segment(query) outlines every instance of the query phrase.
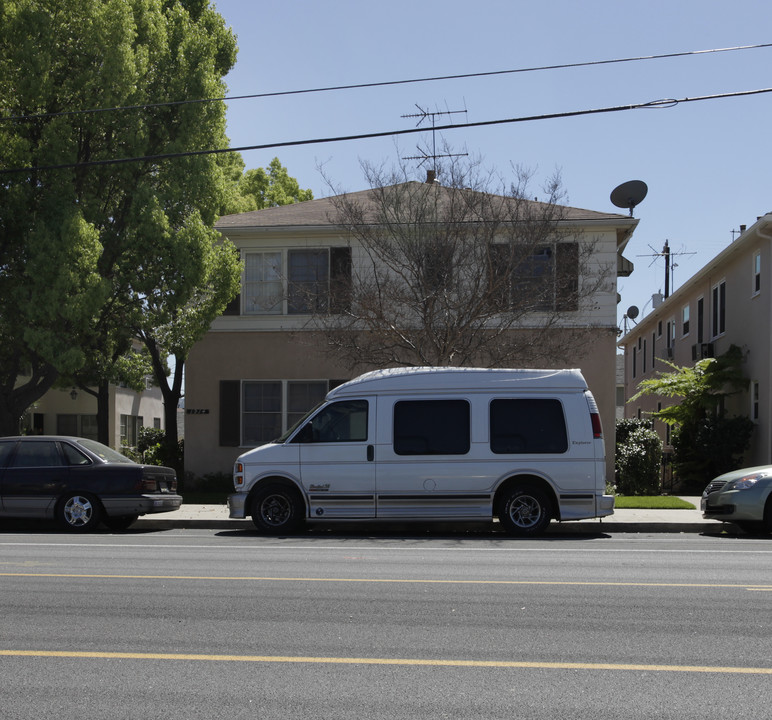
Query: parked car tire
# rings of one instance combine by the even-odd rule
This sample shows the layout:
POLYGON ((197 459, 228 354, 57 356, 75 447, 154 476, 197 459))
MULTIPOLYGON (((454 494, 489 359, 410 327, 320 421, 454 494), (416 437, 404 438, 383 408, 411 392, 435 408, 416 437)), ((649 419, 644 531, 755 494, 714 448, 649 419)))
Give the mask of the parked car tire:
POLYGON ((78 532, 88 532, 96 529, 102 519, 103 513, 99 500, 94 496, 84 493, 68 493, 61 498, 56 509, 56 519, 60 526, 69 531, 78 532))
POLYGON ((252 520, 257 529, 266 534, 279 534, 295 530, 302 524, 304 513, 304 503, 298 491, 289 486, 272 484, 258 490, 252 501, 252 520))
POLYGON ((138 515, 126 515, 122 516, 105 516, 102 521, 105 526, 111 530, 118 531, 123 531, 127 529, 138 519, 138 515))
POLYGON ((546 492, 536 486, 528 485, 519 485, 507 490, 501 498, 498 507, 497 513, 499 520, 503 527, 509 534, 524 537, 540 536, 546 529, 551 519, 553 513, 552 504, 546 492))

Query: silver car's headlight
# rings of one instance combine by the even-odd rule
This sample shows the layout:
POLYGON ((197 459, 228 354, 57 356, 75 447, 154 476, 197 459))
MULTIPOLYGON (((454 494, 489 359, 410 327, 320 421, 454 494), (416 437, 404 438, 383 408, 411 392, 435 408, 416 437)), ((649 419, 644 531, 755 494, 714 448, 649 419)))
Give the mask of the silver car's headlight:
POLYGON ((744 490, 752 488, 758 481, 767 477, 769 477, 764 473, 757 473, 748 475, 728 483, 723 489, 724 491, 731 490, 744 490))

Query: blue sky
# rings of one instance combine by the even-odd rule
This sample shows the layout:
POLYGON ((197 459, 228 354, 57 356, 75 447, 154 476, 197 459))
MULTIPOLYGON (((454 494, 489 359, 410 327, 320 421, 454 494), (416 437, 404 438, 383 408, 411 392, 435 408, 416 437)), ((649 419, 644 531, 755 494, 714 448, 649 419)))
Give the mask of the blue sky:
MULTIPOLYGON (((389 3, 337 0, 275 3, 219 0, 217 8, 238 36, 239 54, 235 69, 226 78, 230 96, 607 60, 771 43, 772 5, 762 0, 652 0, 636 3, 605 0, 479 1, 393 0, 389 3)), ((534 189, 559 169, 572 206, 624 214, 608 200, 614 186, 634 178, 648 184, 648 196, 634 212, 640 223, 625 253, 637 268, 630 278, 620 279, 620 316, 631 304, 649 312, 651 293, 664 290, 664 261, 654 256, 668 239, 675 264, 672 291, 732 241, 732 231, 772 210, 770 172, 772 93, 746 97, 685 103, 678 106, 447 131, 443 137, 457 151, 473 154, 508 178, 513 164, 536 170, 534 189)), ((401 118, 420 106, 431 111, 466 109, 469 122, 579 111, 772 87, 772 47, 575 68, 228 102, 228 134, 234 147, 415 128, 416 120, 401 118)), ((353 191, 366 187, 359 162, 395 164, 399 156, 417 155, 416 145, 429 146, 429 134, 243 152, 247 167, 265 167, 275 155, 301 183, 318 197, 330 194, 319 168, 342 190, 353 191)))

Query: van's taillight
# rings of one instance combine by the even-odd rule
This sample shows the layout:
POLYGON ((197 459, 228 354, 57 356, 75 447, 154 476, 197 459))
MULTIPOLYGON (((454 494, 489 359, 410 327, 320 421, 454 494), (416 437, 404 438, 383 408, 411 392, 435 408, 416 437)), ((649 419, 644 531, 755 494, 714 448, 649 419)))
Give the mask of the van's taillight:
POLYGON ((244 481, 243 478, 243 465, 240 463, 236 463, 234 470, 234 486, 238 487, 242 486, 244 481))
POLYGON ((603 437, 602 430, 600 415, 594 412, 590 412, 593 435, 594 439, 600 439, 603 437))

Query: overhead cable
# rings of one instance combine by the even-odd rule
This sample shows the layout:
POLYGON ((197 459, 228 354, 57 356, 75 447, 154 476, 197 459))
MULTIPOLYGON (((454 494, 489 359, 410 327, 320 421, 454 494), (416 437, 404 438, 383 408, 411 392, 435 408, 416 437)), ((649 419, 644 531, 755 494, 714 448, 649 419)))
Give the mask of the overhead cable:
MULTIPOLYGON (((139 162, 156 162, 178 158, 280 148, 389 137, 425 132, 424 128, 407 129, 322 138, 280 142, 229 148, 222 148, 123 158, 119 158, 33 167, 6 169, 0 169, 0 176, 12 174, 91 167, 139 162)), ((464 123, 437 126, 434 130, 439 131, 488 126, 583 116, 649 108, 670 108, 684 103, 758 95, 772 92, 772 88, 759 89, 676 99, 664 99, 642 103, 585 110, 464 123)))
POLYGON ((772 43, 759 44, 691 51, 687 51, 612 59, 548 65, 505 70, 425 77, 419 78, 332 86, 295 90, 270 92, 211 98, 205 98, 102 108, 19 115, 0 117, 0 122, 12 120, 16 121, 120 111, 151 109, 155 108, 216 102, 229 102, 238 100, 267 98, 336 91, 372 88, 429 82, 488 77, 501 75, 585 67, 650 60, 663 59, 772 47, 772 43))

